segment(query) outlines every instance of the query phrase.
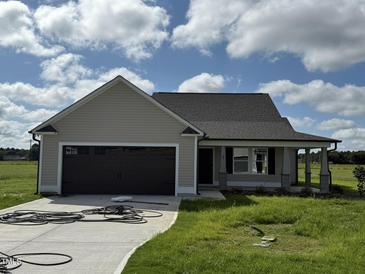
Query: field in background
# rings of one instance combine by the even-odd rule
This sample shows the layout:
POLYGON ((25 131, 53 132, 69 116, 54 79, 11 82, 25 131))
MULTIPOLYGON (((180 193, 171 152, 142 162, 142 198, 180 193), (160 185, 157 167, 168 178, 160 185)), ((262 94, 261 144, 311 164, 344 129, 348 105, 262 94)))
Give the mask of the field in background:
POLYGON ((37 162, 33 161, 0 161, 0 209, 12 206, 39 198, 41 196, 34 194, 36 190, 36 182, 37 162))
MULTIPOLYGON (((357 182, 352 173, 353 169, 358 165, 343 164, 345 165, 339 164, 330 164, 330 168, 332 175, 332 179, 333 185, 337 185, 342 187, 346 194, 351 195, 357 195, 357 182)), ((311 164, 312 182, 315 187, 319 187, 319 182, 320 164, 311 164)), ((304 185, 305 177, 304 173, 305 171, 305 165, 302 163, 298 163, 298 178, 300 185, 304 185)))
MULTIPOLYGON (((0 161, 0 209, 39 198, 39 195, 34 195, 36 188, 36 182, 37 162, 33 161, 0 161)), ((344 190, 345 194, 353 196, 357 195, 356 188, 357 183, 352 174, 352 171, 356 165, 344 165, 334 164, 336 165, 329 165, 332 172, 333 184, 341 186, 344 190)), ((319 187, 319 180, 320 164, 312 164, 312 181, 314 186, 319 187)), ((304 164, 298 164, 298 178, 302 186, 304 183, 304 164)))

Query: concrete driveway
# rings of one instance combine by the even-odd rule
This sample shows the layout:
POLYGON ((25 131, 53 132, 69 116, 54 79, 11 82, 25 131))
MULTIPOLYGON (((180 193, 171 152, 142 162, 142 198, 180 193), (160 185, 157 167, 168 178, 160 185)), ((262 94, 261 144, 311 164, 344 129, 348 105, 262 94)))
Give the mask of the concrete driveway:
MULTIPOLYGON (((73 261, 65 265, 48 267, 36 266, 26 264, 12 273, 89 273, 120 273, 128 259, 135 249, 154 236, 168 229, 176 220, 180 198, 169 196, 133 196, 133 200, 169 203, 166 205, 154 205, 129 202, 124 204, 132 205, 136 208, 156 210, 164 214, 161 218, 149 218, 146 224, 130 224, 111 222, 77 222, 69 224, 50 224, 34 226, 25 226, 0 224, 0 251, 10 254, 29 252, 50 252, 65 253, 73 257, 73 261)), ((2 213, 22 209, 33 209, 55 211, 77 211, 90 208, 116 204, 110 201, 112 195, 76 195, 67 197, 55 197, 45 198, 0 211, 2 213)))

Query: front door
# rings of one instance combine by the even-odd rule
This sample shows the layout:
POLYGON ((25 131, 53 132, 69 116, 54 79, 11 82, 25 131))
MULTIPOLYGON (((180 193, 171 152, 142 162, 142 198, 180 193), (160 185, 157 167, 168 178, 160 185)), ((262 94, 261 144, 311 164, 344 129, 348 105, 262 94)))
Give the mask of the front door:
POLYGON ((200 148, 199 151, 198 172, 198 178, 199 184, 213 184, 213 149, 211 148, 200 148))

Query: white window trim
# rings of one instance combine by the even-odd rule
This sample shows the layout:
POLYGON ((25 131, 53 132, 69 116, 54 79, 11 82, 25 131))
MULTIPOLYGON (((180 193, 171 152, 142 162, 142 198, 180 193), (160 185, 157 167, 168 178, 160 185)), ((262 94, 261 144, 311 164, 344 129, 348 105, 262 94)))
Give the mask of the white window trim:
POLYGON ((267 173, 254 173, 252 169, 253 157, 253 149, 257 148, 266 149, 267 153, 267 166, 268 164, 268 147, 262 147, 256 146, 254 147, 233 147, 232 156, 232 174, 235 175, 252 175, 265 176, 269 175, 267 171, 267 173), (234 149, 236 148, 247 148, 248 150, 248 171, 246 172, 235 172, 234 167, 234 149))
MULTIPOLYGON (((251 158, 253 155, 253 149, 257 148, 264 149, 266 150, 267 160, 266 165, 267 163, 267 172, 265 173, 254 173, 252 170, 252 166, 251 169, 251 173, 254 175, 258 175, 260 176, 265 175, 269 175, 268 172, 268 163, 269 165, 268 156, 268 148, 266 147, 253 147, 252 149, 251 158)), ((251 164, 251 166, 253 162, 252 160, 251 164)))
POLYGON ((57 193, 62 195, 62 179, 63 157, 63 146, 124 146, 129 147, 127 146, 136 147, 175 147, 175 196, 177 196, 180 191, 179 190, 179 144, 175 143, 129 143, 107 142, 58 142, 58 156, 57 179, 57 193))

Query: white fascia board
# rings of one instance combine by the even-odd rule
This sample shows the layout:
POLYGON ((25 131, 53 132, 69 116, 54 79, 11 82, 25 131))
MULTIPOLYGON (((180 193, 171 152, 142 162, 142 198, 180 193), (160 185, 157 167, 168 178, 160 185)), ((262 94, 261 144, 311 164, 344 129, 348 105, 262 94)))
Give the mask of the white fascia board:
POLYGON ((58 135, 58 132, 33 132, 33 134, 40 135, 40 136, 43 135, 58 135))
POLYGON ((254 140, 203 140, 199 142, 199 146, 226 146, 233 147, 238 146, 236 147, 242 146, 244 147, 249 146, 253 147, 257 146, 262 147, 282 147, 305 148, 313 148, 330 147, 332 143, 328 142, 308 141, 276 141, 254 140))

